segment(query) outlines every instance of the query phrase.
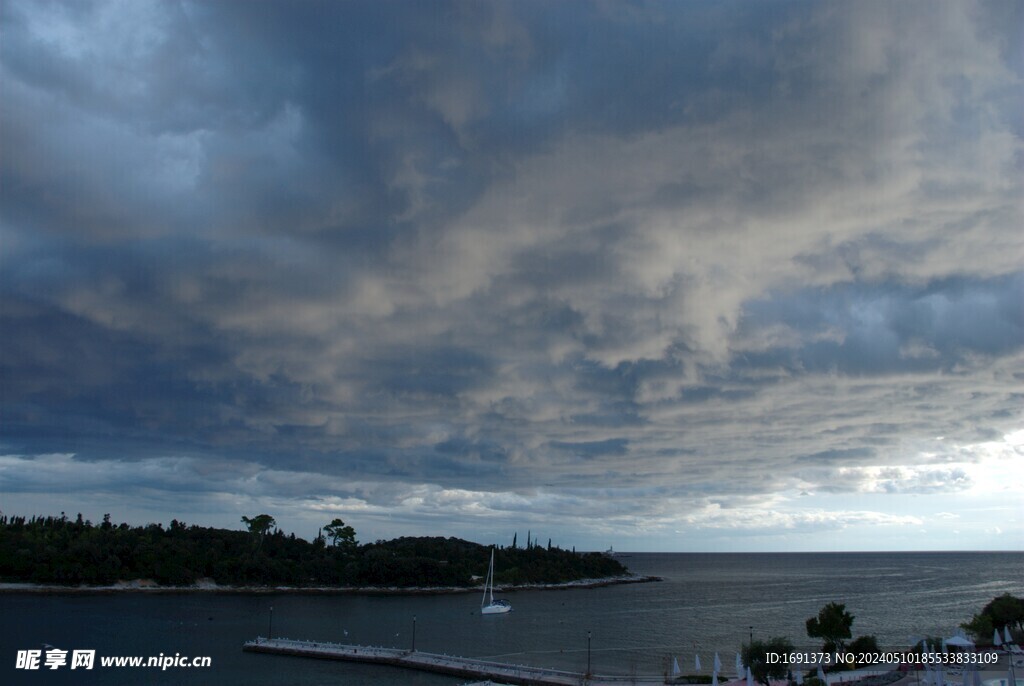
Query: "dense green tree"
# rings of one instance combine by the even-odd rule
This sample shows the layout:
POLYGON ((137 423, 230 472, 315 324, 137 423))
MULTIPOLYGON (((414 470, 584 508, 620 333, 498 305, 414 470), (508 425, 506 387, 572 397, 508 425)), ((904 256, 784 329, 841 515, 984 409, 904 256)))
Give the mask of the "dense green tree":
POLYGON ((773 637, 765 641, 756 640, 749 644, 744 644, 742 651, 743 664, 750 668, 753 678, 760 683, 767 686, 772 679, 785 679, 790 666, 783 661, 769 664, 768 653, 787 654, 793 652, 793 645, 789 639, 784 637, 773 637))
POLYGON ((250 533, 260 537, 266 536, 270 529, 276 525, 276 521, 271 515, 265 514, 260 514, 250 518, 242 515, 241 522, 245 523, 250 533))
POLYGON ((254 544, 256 548, 261 548, 269 530, 276 525, 276 520, 271 516, 267 514, 259 514, 252 518, 242 515, 241 520, 247 527, 254 540, 254 544))
MULTIPOLYGON (((874 635, 862 635, 851 641, 847 648, 848 652, 854 655, 854 658, 880 653, 880 649, 877 639, 874 635)), ((868 663, 860 661, 851 666, 858 667, 867 666, 868 663)))
POLYGON ((995 628, 993 625, 991 616, 979 613, 974 615, 970 621, 961 624, 960 626, 973 636, 976 643, 986 644, 991 642, 995 628))
POLYGON ((843 651, 845 647, 845 639, 849 639, 852 635, 851 628, 855 617, 845 610, 845 604, 832 602, 826 605, 821 609, 816 617, 809 618, 806 622, 806 630, 809 637, 823 639, 823 651, 828 652, 843 651))
POLYGON ((991 641, 994 630, 1002 631, 1004 627, 1010 627, 1011 631, 1024 631, 1024 599, 1016 597, 1008 592, 995 598, 984 606, 980 613, 973 616, 972 620, 960 625, 974 636, 976 641, 983 643, 991 641))
POLYGON ((329 524, 322 528, 331 541, 333 546, 341 548, 348 551, 354 549, 357 544, 356 537, 356 533, 353 527, 346 525, 340 518, 336 518, 329 524))

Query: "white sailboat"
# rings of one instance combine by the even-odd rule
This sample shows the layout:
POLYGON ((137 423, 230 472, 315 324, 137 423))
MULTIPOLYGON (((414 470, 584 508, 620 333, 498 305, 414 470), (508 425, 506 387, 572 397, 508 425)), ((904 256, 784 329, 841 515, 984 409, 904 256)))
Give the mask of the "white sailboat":
POLYGON ((481 614, 498 614, 510 612, 512 608, 509 602, 505 600, 495 600, 493 595, 494 575, 494 549, 492 548, 489 568, 485 583, 484 593, 481 602, 481 614))

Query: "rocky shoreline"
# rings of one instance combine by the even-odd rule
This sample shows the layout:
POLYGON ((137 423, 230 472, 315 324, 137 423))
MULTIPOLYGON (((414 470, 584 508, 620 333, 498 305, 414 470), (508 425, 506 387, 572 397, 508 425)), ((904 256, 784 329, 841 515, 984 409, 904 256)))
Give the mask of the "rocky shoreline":
MULTIPOLYGON (((210 580, 206 579, 189 586, 161 586, 150 580, 140 579, 103 586, 70 586, 0 582, 0 593, 27 593, 50 594, 84 593, 93 594, 116 593, 206 593, 231 594, 342 594, 365 595, 433 595, 479 593, 483 586, 457 587, 369 587, 289 586, 283 585, 261 586, 221 586, 210 580)), ((625 575, 596 579, 585 579, 561 583, 512 585, 496 586, 495 591, 507 593, 525 590, 564 590, 584 588, 594 588, 623 584, 646 583, 662 581, 661 576, 625 575)))

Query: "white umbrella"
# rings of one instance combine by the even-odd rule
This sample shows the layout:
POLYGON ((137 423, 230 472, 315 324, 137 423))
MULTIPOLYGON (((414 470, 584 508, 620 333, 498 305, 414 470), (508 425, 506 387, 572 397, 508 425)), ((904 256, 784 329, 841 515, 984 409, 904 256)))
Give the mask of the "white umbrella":
POLYGON ((746 686, 753 686, 753 679, 751 671, 749 666, 748 665, 746 672, 746 686))
POLYGON ((676 675, 680 674, 680 668, 676 657, 673 657, 672 668, 672 675, 676 675))
POLYGON ((735 659, 735 667, 738 680, 743 678, 743 666, 740 654, 737 651, 735 659))
POLYGON ((797 670, 795 674, 795 681, 798 686, 802 686, 803 682, 803 674, 802 670, 797 670))
POLYGON ((713 667, 715 673, 719 672, 722 668, 722 664, 719 658, 718 652, 715 652, 714 656, 713 667))
POLYGON ((1011 644, 1013 641, 1009 630, 1009 626, 1005 624, 1004 629, 1004 644, 1011 644))
POLYGON ((712 686, 719 686, 718 675, 716 671, 713 675, 712 686))
POLYGON ((702 669, 699 654, 695 654, 695 670, 699 672, 702 669))
POLYGON ((993 643, 996 647, 997 646, 1001 645, 1002 641, 999 634, 998 629, 994 629, 993 639, 993 643))

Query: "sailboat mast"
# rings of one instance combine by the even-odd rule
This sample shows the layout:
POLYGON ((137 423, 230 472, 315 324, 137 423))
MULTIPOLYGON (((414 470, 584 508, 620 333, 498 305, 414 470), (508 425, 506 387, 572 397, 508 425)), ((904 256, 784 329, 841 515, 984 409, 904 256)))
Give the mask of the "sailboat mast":
POLYGON ((492 548, 491 558, 486 578, 485 579, 485 587, 481 602, 481 609, 485 607, 488 603, 488 595, 490 591, 490 599, 492 604, 493 602, 492 580, 493 568, 493 561, 494 553, 492 548))
POLYGON ((494 550, 492 547, 492 551, 488 575, 489 585, 490 599, 490 603, 493 604, 493 584, 494 586, 493 577, 494 555, 494 550))

